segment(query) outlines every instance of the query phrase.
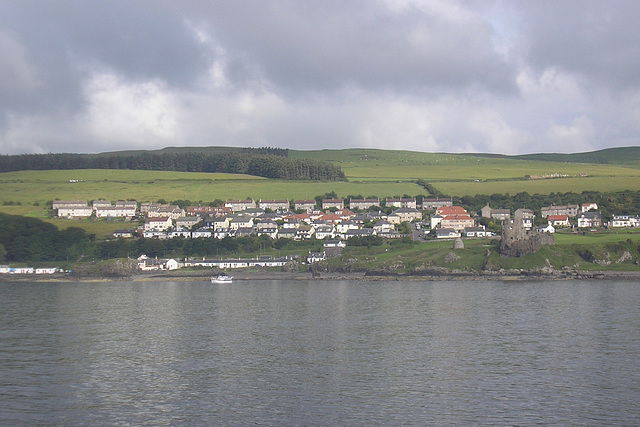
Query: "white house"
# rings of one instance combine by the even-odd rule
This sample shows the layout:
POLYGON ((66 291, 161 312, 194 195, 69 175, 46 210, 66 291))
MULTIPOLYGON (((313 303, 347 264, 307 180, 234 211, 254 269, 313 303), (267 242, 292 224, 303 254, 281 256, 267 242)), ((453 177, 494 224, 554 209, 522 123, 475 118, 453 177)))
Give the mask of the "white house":
POLYGON ((555 226, 553 227, 563 226, 567 227, 570 226, 569 217, 569 216, 565 214, 560 214, 562 215, 548 215, 547 218, 549 224, 555 226))
POLYGON ((272 238, 273 239, 277 238, 278 232, 278 228, 276 227, 269 227, 271 228, 266 227, 262 227, 262 228, 257 229, 257 235, 259 236, 266 235, 272 238))
POLYGON ((444 217, 444 216, 437 214, 433 215, 432 215, 430 219, 430 228, 433 229, 438 227, 444 217))
POLYGON ((611 222, 611 227, 617 228, 620 227, 640 227, 640 217, 628 215, 624 215, 614 215, 614 216, 611 222))
POLYGON ((372 236, 376 235, 376 231, 371 228, 363 228, 361 229, 353 229, 347 230, 347 231, 344 236, 346 240, 347 240, 354 237, 365 237, 372 236))
POLYGON ((461 237, 461 235, 460 231, 453 228, 440 228, 436 230, 436 237, 439 239, 443 239, 456 238, 461 237))
POLYGON ((379 207, 380 205, 379 199, 350 199, 349 204, 350 209, 355 209, 366 210, 372 207, 379 207))
POLYGON ((146 238, 163 239, 167 239, 169 238, 169 234, 165 231, 153 230, 147 230, 143 232, 143 237, 146 238))
POLYGON ((555 228, 553 225, 549 224, 548 225, 539 227, 537 230, 538 233, 551 233, 549 234, 555 233, 555 228))
POLYGON ((323 247, 326 248, 344 248, 346 247, 346 243, 344 241, 338 240, 328 240, 324 242, 323 247))
POLYGON ((249 216, 241 216, 232 219, 229 224, 229 227, 234 230, 237 230, 241 228, 253 228, 253 218, 249 216))
POLYGON ((602 218, 600 212, 586 211, 588 212, 583 212, 578 215, 577 223, 579 228, 597 228, 602 226, 602 218))
POLYGON ((315 231, 313 227, 309 225, 301 225, 295 230, 296 232, 294 238, 296 240, 303 240, 310 239, 313 235, 315 231))
POLYGON ((95 200, 92 202, 92 206, 94 210, 97 210, 99 208, 111 207, 112 205, 111 201, 105 200, 95 200))
POLYGON ((483 226, 479 227, 468 227, 464 228, 464 233, 466 237, 485 237, 490 235, 490 232, 487 232, 485 228, 483 226))
POLYGON ((130 218, 135 216, 136 212, 136 208, 132 207, 124 206, 100 206, 95 209, 95 213, 97 218, 130 218))
POLYGON ((176 229, 169 232, 168 235, 171 238, 191 238, 192 236, 191 232, 187 229, 181 227, 176 229))
POLYGON ((515 215, 516 219, 518 217, 522 218, 522 223, 524 228, 529 230, 533 228, 533 224, 535 216, 534 212, 532 210, 528 209, 520 208, 515 211, 515 215))
POLYGON ((323 199, 322 202, 322 209, 328 209, 332 208, 339 209, 344 209, 344 201, 341 199, 323 199))
POLYGON ((259 200, 258 207, 262 209, 271 209, 272 211, 276 211, 289 210, 289 200, 259 200))
POLYGON ((137 260, 138 268, 143 271, 170 270, 174 270, 180 268, 180 263, 174 259, 164 259, 150 258, 145 255, 141 255, 137 260))
POLYGON ((335 225, 335 231, 340 234, 344 234, 348 232, 348 230, 358 229, 359 225, 352 221, 343 221, 335 225))
POLYGON ((75 200, 56 200, 52 202, 52 209, 55 210, 62 208, 69 207, 76 207, 80 208, 88 206, 87 201, 75 200))
POLYGON ((57 211, 58 211, 58 217, 65 218, 77 218, 90 217, 93 213, 92 207, 87 206, 81 207, 71 206, 66 207, 59 207, 57 211))
POLYGON ((373 225, 373 229, 378 233, 393 231, 395 230, 395 228, 394 224, 386 220, 380 220, 373 225))
POLYGON ((329 224, 314 224, 313 226, 315 230, 315 235, 316 239, 323 240, 329 238, 333 238, 335 235, 335 231, 333 226, 329 224))
POLYGON ((215 229, 212 236, 218 239, 223 239, 226 237, 232 237, 234 230, 233 230, 229 228, 217 228, 219 229, 215 229))
POLYGON ((191 233, 191 237, 194 238, 211 238, 213 235, 212 231, 208 229, 203 228, 199 228, 197 229, 192 231, 191 233))
POLYGON ((144 229, 146 231, 150 231, 154 230, 157 231, 162 231, 170 229, 173 225, 172 219, 168 217, 160 217, 154 218, 149 219, 145 222, 144 229))
POLYGON ((416 199, 408 198, 387 198, 385 201, 385 205, 388 207, 404 208, 417 209, 417 204, 416 199))
POLYGON ((422 212, 414 208, 401 208, 396 210, 388 216, 388 221, 394 224, 399 224, 403 222, 411 222, 422 219, 422 212))
POLYGON ((323 261, 327 259, 326 252, 322 251, 324 252, 309 252, 309 254, 307 258, 307 263, 311 264, 312 263, 323 261))
POLYGON ((429 210, 433 210, 445 206, 453 206, 452 199, 450 198, 423 198, 422 209, 429 210))
POLYGON ((256 205, 254 201, 250 199, 245 200, 227 200, 224 205, 226 207, 231 208, 232 211, 235 212, 241 211, 252 208, 256 208, 256 205))
POLYGON ((295 200, 294 203, 294 209, 297 210, 311 210, 315 209, 316 204, 316 200, 295 200))
POLYGON ((181 217, 176 220, 176 227, 181 227, 188 228, 190 229, 201 221, 201 218, 198 216, 184 216, 186 217, 181 217))

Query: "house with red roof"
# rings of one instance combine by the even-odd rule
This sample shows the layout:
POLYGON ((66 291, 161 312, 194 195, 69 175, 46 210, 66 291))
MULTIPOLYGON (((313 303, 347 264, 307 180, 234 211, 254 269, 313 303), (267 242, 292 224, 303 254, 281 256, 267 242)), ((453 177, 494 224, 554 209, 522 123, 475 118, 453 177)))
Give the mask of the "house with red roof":
POLYGON ((570 226, 569 217, 569 216, 565 214, 560 214, 562 215, 549 215, 547 216, 548 224, 553 226, 556 227, 561 227, 565 226, 566 227, 570 226))

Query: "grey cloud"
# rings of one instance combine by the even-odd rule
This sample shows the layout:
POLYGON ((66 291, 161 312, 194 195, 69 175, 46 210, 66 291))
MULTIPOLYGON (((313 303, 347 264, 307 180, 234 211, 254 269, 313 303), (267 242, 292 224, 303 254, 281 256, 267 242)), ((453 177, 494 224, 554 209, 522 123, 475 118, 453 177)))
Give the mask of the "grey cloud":
POLYGON ((13 3, 9 10, 9 15, 4 17, 3 24, 19 34, 27 46, 47 64, 53 61, 66 61, 67 72, 75 66, 94 65, 113 68, 133 78, 160 78, 174 85, 188 85, 209 62, 206 53, 195 41, 179 12, 165 6, 165 2, 110 1, 106 2, 68 1, 44 2, 27 0, 13 3))
POLYGON ((267 79, 282 88, 294 91, 329 91, 352 85, 373 90, 384 89, 407 91, 418 91, 429 89, 463 90, 472 86, 500 91, 513 89, 513 67, 496 52, 492 42, 492 28, 479 18, 459 17, 448 18, 424 11, 414 6, 395 13, 379 3, 368 1, 324 1, 320 2, 292 1, 244 1, 228 3, 206 2, 197 11, 210 19, 210 27, 215 39, 235 53, 238 59, 246 62, 248 67, 258 67, 267 79))
POLYGON ((97 69, 107 69, 133 80, 161 79, 174 87, 190 87, 205 70, 210 62, 207 51, 196 43, 181 15, 163 6, 164 3, 115 1, 111 2, 94 1, 64 1, 48 2, 26 0, 18 2, 1 2, 0 28, 24 49, 26 57, 34 69, 34 75, 38 82, 38 90, 29 92, 3 91, 4 102, 1 108, 6 112, 52 113, 67 110, 69 115, 83 107, 82 82, 97 69))
POLYGON ((604 85, 613 89, 622 90, 628 87, 640 88, 640 34, 637 21, 640 14, 640 3, 636 1, 606 1, 588 0, 579 2, 571 1, 550 1, 520 2, 520 13, 523 24, 523 42, 522 51, 526 56, 527 62, 541 70, 548 67, 556 67, 589 79, 596 86, 604 85))
POLYGON ((316 148, 373 145, 377 147, 476 151, 558 150, 549 135, 570 135, 575 146, 639 144, 640 43, 634 20, 640 10, 640 3, 626 0, 616 2, 559 0, 549 1, 393 0, 202 0, 174 1, 0 0, 0 153, 27 151, 106 151, 113 148, 151 148, 155 144, 178 145, 269 145, 293 148, 316 148), (579 125, 591 124, 590 132, 579 133, 579 125))

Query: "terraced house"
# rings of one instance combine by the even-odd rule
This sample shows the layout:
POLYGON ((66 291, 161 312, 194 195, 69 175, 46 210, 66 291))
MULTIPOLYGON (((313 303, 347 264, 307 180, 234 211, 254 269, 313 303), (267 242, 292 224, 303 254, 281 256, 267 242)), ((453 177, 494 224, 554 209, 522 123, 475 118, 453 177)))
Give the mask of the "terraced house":
POLYGON ((379 199, 349 199, 349 205, 350 209, 366 210, 372 207, 379 207, 380 203, 379 199))
POLYGON ((551 215, 565 215, 569 217, 574 217, 578 215, 579 209, 579 205, 571 205, 557 206, 554 205, 550 206, 541 208, 541 214, 544 219, 551 215))

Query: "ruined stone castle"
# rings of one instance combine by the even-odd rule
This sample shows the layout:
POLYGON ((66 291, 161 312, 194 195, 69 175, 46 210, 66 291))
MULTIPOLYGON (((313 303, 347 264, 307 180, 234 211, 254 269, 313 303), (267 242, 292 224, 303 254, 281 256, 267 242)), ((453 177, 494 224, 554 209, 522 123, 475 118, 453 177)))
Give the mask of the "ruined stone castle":
POLYGON ((526 210, 518 209, 515 213, 513 220, 504 220, 502 226, 502 238, 500 244, 500 251, 501 255, 509 257, 519 257, 537 252, 544 245, 553 245, 555 241, 554 236, 549 233, 539 233, 536 231, 525 227, 526 217, 526 210))

